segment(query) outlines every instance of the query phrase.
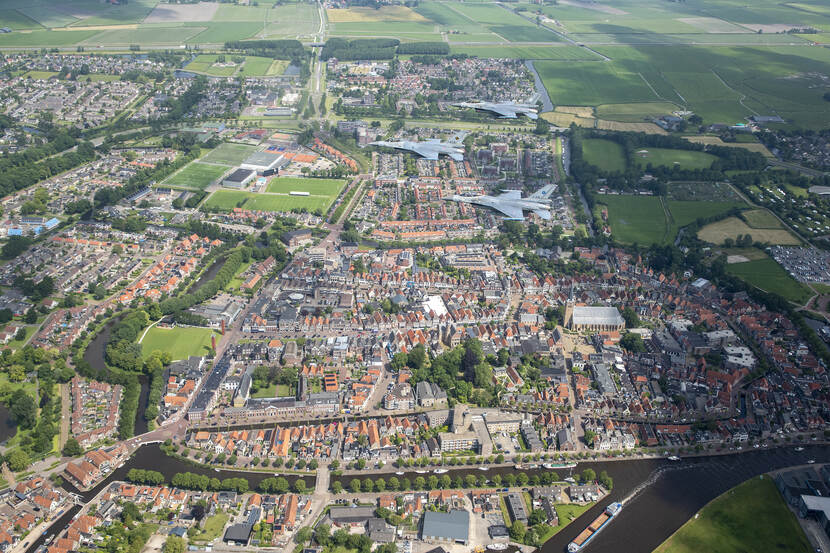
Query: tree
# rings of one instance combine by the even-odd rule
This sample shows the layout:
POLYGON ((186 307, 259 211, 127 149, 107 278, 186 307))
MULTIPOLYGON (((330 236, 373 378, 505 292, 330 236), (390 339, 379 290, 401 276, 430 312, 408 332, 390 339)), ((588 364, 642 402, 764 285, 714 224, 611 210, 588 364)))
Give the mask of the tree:
POLYGON ((534 509, 530 514, 528 520, 529 525, 533 526, 544 523, 548 520, 545 511, 542 509, 534 509))
POLYGON ((299 479, 294 482, 294 486, 293 486, 296 493, 301 494, 305 493, 306 489, 306 484, 304 480, 303 479, 299 479))
POLYGON ((163 549, 163 553, 184 553, 185 549, 185 543, 183 539, 177 536, 173 535, 169 535, 164 544, 163 549))
POLYGON ((7 458, 9 466, 12 471, 18 472, 24 470, 29 466, 30 460, 28 455, 21 449, 17 448, 10 453, 7 458))
POLYGON ((10 413, 12 418, 18 426, 24 429, 29 429, 34 427, 37 421, 37 406, 33 398, 22 389, 18 389, 12 395, 9 401, 10 413))
POLYGON ((639 334, 632 333, 627 333, 620 339, 620 346, 632 353, 644 353, 646 349, 644 342, 639 334))
POLYGON ((359 493, 361 490, 361 483, 359 479, 355 478, 350 481, 350 489, 351 489, 353 493, 359 493))
POLYGON ((581 480, 586 483, 588 482, 592 482, 596 480, 596 472, 592 469, 588 468, 588 469, 583 470, 580 476, 581 480))
POLYGON ((340 481, 334 481, 332 484, 332 490, 334 494, 338 494, 342 493, 343 489, 343 487, 340 481))
POLYGON ((75 457, 80 455, 84 452, 78 441, 73 437, 69 437, 66 442, 62 450, 62 455, 68 457, 75 457))
POLYGON ((524 524, 520 521, 516 519, 511 526, 509 531, 510 535, 512 541, 519 542, 523 542, 525 537, 526 532, 526 528, 524 524))
POLYGON ((312 535, 312 531, 311 527, 307 526, 297 531, 294 539, 296 543, 301 544, 307 543, 311 539, 312 535))

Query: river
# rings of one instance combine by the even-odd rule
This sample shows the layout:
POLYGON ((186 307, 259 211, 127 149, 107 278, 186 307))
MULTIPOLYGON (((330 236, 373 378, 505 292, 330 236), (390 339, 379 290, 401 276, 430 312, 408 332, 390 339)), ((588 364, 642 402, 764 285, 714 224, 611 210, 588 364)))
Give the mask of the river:
POLYGON ((0 403, 0 444, 4 443, 16 434, 16 425, 11 419, 10 412, 6 405, 0 403))
POLYGON ((227 260, 227 257, 220 257, 203 273, 199 279, 187 293, 192 293, 198 291, 203 285, 212 280, 225 264, 227 260))
MULTIPOLYGON (((711 500, 744 481, 769 471, 789 466, 805 464, 811 458, 818 463, 830 462, 830 446, 807 446, 803 452, 797 452, 793 446, 754 450, 739 454, 696 457, 673 462, 662 459, 649 459, 599 462, 580 462, 575 469, 554 469, 562 478, 591 467, 597 473, 605 470, 614 480, 613 492, 541 547, 541 553, 562 553, 570 542, 611 502, 623 499, 639 488, 638 494, 626 501, 624 509, 612 523, 597 536, 585 550, 588 553, 650 553, 711 500)), ((517 473, 516 469, 507 467, 483 471, 473 468, 454 469, 447 467, 449 476, 485 475, 489 478, 496 474, 517 473)), ((428 477, 433 471, 421 474, 409 470, 397 477, 413 480, 418 476, 428 477)), ((347 490, 350 480, 359 476, 349 475, 331 479, 340 481, 347 490)), ((547 470, 540 468, 523 471, 530 475, 547 470)), ((387 480, 394 474, 386 473, 382 477, 387 480)), ((359 478, 374 477, 372 474, 363 474, 359 478)))

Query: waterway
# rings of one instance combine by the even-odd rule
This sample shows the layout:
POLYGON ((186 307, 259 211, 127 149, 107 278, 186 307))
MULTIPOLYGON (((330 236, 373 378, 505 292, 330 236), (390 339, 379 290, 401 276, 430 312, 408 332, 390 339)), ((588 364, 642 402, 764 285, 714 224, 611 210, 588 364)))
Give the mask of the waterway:
MULTIPOLYGON (((539 553, 562 553, 568 545, 610 502, 626 499, 622 512, 583 550, 589 553, 650 553, 711 500, 744 481, 769 471, 790 466, 802 465, 812 458, 818 463, 830 463, 830 446, 807 446, 803 452, 797 452, 793 446, 754 450, 737 454, 696 457, 674 462, 663 459, 648 459, 598 462, 580 462, 575 469, 553 469, 563 478, 590 468, 597 472, 606 471, 614 479, 614 489, 610 494, 546 543, 539 553)), ((516 468, 506 467, 481 471, 475 468, 454 469, 447 467, 449 477, 484 474, 489 478, 496 474, 517 473, 516 468)), ((431 469, 422 474, 409 470, 396 477, 413 480, 418 476, 427 477, 432 473, 431 469)), ((336 477, 348 490, 348 483, 357 475, 336 477)), ((382 476, 388 480, 393 474, 385 473, 381 475, 363 474, 359 478, 382 476)), ((524 470, 528 475, 537 474, 548 469, 541 468, 524 470)))
POLYGON ((554 107, 550 98, 548 92, 537 71, 535 68, 532 60, 528 60, 524 63, 533 75, 535 83, 535 91, 541 95, 542 108, 542 112, 554 111, 554 107))
MULTIPOLYGON (((105 352, 112 328, 121 318, 117 317, 107 323, 89 344, 84 354, 84 359, 96 370, 103 371, 107 369, 105 358, 105 352)), ((144 418, 144 411, 146 407, 149 396, 149 379, 147 375, 137 375, 141 389, 140 390, 138 407, 135 419, 135 434, 139 435, 148 432, 148 423, 144 418)))
POLYGON ((189 292, 190 293, 196 292, 206 283, 214 279, 216 275, 224 266, 227 260, 226 256, 216 260, 202 275, 189 292))
POLYGON ((0 444, 5 442, 16 434, 16 424, 11 419, 9 410, 4 404, 0 403, 0 444))

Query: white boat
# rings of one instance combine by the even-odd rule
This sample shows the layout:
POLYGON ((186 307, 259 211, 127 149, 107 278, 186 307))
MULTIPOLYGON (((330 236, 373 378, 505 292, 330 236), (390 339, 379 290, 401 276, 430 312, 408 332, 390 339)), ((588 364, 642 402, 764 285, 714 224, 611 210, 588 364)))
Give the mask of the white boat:
POLYGON ((568 469, 576 467, 576 463, 546 463, 542 465, 545 469, 568 469))
POLYGON ((448 472, 448 470, 439 468, 440 469, 436 469, 432 472, 435 474, 444 474, 448 472))
POLYGON ((484 466, 480 466, 479 465, 478 470, 482 471, 486 471, 489 470, 489 467, 484 466))
POLYGON ((416 470, 415 473, 420 474, 425 474, 428 472, 425 470, 416 470))
POLYGON ((526 467, 529 469, 534 469, 538 468, 538 465, 534 463, 535 464, 530 464, 526 467))
POLYGON ((795 448, 795 451, 799 452, 804 451, 805 448, 801 446, 795 448))
POLYGON ((679 461, 680 459, 678 456, 672 455, 666 458, 670 461, 679 461))
POLYGON ((509 546, 509 544, 505 543, 494 543, 487 545, 486 549, 488 550, 495 551, 501 551, 506 550, 509 546))
POLYGON ((815 460, 814 459, 810 459, 806 462, 809 464, 814 464, 815 462, 815 460))
POLYGON ((516 469, 521 469, 523 468, 521 464, 515 464, 514 467, 516 469))
POLYGON ((398 475, 403 475, 406 474, 402 471, 396 471, 395 474, 398 475))
POLYGON ((220 469, 216 468, 213 470, 218 473, 219 471, 220 473, 220 469))

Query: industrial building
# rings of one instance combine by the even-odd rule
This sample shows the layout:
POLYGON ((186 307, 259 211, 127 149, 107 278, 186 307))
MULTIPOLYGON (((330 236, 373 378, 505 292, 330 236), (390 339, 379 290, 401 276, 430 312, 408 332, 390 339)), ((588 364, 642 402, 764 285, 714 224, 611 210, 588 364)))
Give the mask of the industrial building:
POLYGON ((259 174, 266 176, 276 174, 281 167, 287 165, 288 161, 284 156, 266 152, 255 152, 246 159, 240 166, 242 169, 246 169, 254 171, 259 174))
POLYGON ((238 168, 222 180, 222 185, 227 188, 238 189, 243 189, 256 176, 256 172, 252 170, 243 168, 238 168))
POLYGON ((468 546, 469 540, 470 514, 465 510, 453 510, 446 513, 442 512, 426 511, 422 518, 421 539, 428 542, 443 542, 456 543, 468 546))

